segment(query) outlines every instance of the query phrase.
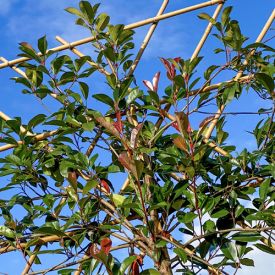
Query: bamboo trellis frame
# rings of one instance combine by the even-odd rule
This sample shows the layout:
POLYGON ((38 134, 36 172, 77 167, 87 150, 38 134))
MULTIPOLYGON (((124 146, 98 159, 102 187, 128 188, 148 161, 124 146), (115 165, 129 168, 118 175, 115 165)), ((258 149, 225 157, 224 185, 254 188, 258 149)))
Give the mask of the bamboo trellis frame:
MULTIPOLYGON (((205 2, 167 13, 163 13, 169 2, 169 0, 164 0, 156 16, 154 17, 139 21, 125 26, 125 29, 134 29, 151 24, 149 29, 140 48, 133 64, 130 70, 129 74, 132 74, 136 68, 143 53, 148 45, 153 34, 159 22, 166 19, 200 9, 214 5, 217 5, 214 13, 212 17, 213 19, 217 18, 224 4, 225 0, 214 0, 205 2)), ((56 40, 63 44, 49 50, 53 52, 58 52, 66 50, 70 50, 78 56, 81 57, 85 55, 75 47, 95 41, 95 37, 89 37, 72 42, 68 42, 56 35, 56 40)), ((250 80, 254 76, 242 76, 242 72, 239 72, 234 79, 207 86, 200 90, 191 91, 190 96, 218 89, 223 83, 231 83, 235 81, 241 81, 239 82, 250 80)), ((0 69, 10 67, 21 76, 26 77, 25 72, 15 66, 31 59, 24 57, 11 60, 8 60, 3 57, 0 57, 1 64, 0 65, 0 69)), ((207 132, 205 135, 205 142, 221 154, 227 156, 227 153, 213 143, 209 142, 209 139, 214 128, 215 128, 216 124, 224 109, 223 105, 218 111, 207 132)), ((197 57, 212 29, 212 24, 209 22, 205 30, 192 55, 191 59, 197 57)), ((273 10, 265 25, 261 31, 256 41, 256 42, 260 42, 267 32, 275 18, 275 10, 273 10)), ((55 130, 47 132, 41 133, 33 136, 34 142, 40 141, 52 136, 58 134, 58 130, 55 130)), ((111 74, 103 68, 99 67, 95 62, 87 61, 88 65, 95 67, 100 72, 106 75, 111 74)), ((7 144, 0 147, 0 152, 16 147, 16 144, 7 144)), ((25 267, 24 272, 28 272, 36 256, 31 256, 26 267, 25 267)), ((5 120, 9 120, 12 118, 0 111, 0 117, 5 120)), ((5 252, 11 251, 17 249, 12 247, 8 247, 6 248, 1 248, 0 251, 5 252)), ((44 237, 43 241, 49 242, 54 240, 50 237, 44 237)), ((107 121, 97 121, 103 128, 107 121)), ((122 190, 129 184, 129 179, 126 179, 124 184, 122 190)), ((21 125, 20 132, 26 132, 25 128, 21 125)), ((38 244, 34 250, 39 250, 40 246, 38 244)), ((19 140, 17 144, 23 144, 23 141, 19 140)), ((126 219, 127 226, 132 226, 126 219)), ((89 150, 90 155, 94 147, 89 150)), ((172 115, 169 119, 175 120, 172 115)), ((54 241, 61 239, 58 236, 54 241)), ((55 94, 51 95, 56 98, 55 94)), ((262 241, 265 242, 266 238, 262 241)), ((99 135, 100 138, 101 133, 99 135)))

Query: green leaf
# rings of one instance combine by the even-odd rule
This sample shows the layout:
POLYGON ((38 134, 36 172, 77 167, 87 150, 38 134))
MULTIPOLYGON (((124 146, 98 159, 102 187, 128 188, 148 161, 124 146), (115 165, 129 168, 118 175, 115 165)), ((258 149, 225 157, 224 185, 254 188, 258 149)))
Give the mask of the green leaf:
POLYGON ((244 258, 240 260, 240 263, 246 266, 254 266, 254 261, 252 259, 246 258, 244 258))
POLYGON ((242 233, 237 233, 233 235, 232 234, 232 239, 237 241, 244 242, 254 242, 261 239, 261 234, 257 233, 249 232, 240 232, 242 233))
POLYGON ((229 6, 227 7, 223 10, 221 18, 221 22, 223 26, 226 26, 230 19, 230 17, 229 17, 232 10, 232 6, 229 6))
POLYGON ((214 25, 216 24, 216 22, 211 16, 206 13, 202 13, 198 15, 199 18, 205 20, 209 21, 210 22, 214 25))
POLYGON ((97 30, 102 31, 104 30, 109 23, 110 19, 110 18, 107 14, 103 13, 101 14, 97 17, 96 24, 96 26, 97 30))
POLYGON ((183 249, 179 248, 176 248, 172 251, 177 254, 183 263, 186 263, 187 261, 187 255, 183 249))
POLYGON ((121 195, 117 194, 113 194, 112 197, 113 201, 116 206, 116 207, 120 207, 122 206, 124 201, 125 201, 125 197, 121 195))
POLYGON ((8 238, 14 238, 15 236, 15 232, 10 229, 7 227, 3 225, 0 225, 0 236, 4 236, 8 238))
POLYGON ((66 236, 65 233, 52 227, 48 226, 43 226, 35 230, 35 233, 40 233, 48 235, 53 235, 62 236, 60 237, 66 236))
POLYGON ((237 261, 238 257, 237 259, 237 251, 234 243, 229 242, 225 244, 221 247, 221 249, 222 251, 226 258, 227 257, 229 259, 234 260, 232 261, 237 261))
POLYGON ((225 209, 222 209, 218 211, 213 213, 212 211, 211 216, 213 218, 218 218, 226 216, 229 212, 229 211, 225 209))
POLYGON ((85 1, 80 1, 79 3, 79 7, 83 14, 84 16, 85 14, 85 19, 91 24, 92 24, 95 18, 96 11, 90 3, 91 2, 85 1))
POLYGON ((89 87, 86 83, 82 82, 78 82, 80 87, 81 92, 84 98, 87 100, 87 99, 89 95, 89 87))
POLYGON ((77 9, 72 7, 69 7, 65 9, 66 11, 79 17, 82 17, 83 15, 81 11, 77 9))
POLYGON ((94 188, 99 184, 97 180, 88 180, 85 185, 83 189, 83 194, 87 194, 90 190, 94 188))
POLYGON ((275 250, 268 246, 263 244, 261 244, 259 243, 254 245, 260 250, 267 253, 275 255, 275 250))
POLYGON ((28 124, 28 128, 32 128, 45 121, 46 115, 42 114, 39 114, 37 115, 30 120, 28 124))
POLYGON ((260 82, 268 91, 272 93, 274 90, 274 85, 275 85, 273 80, 272 77, 271 78, 268 74, 262 73, 256 73, 255 76, 256 80, 260 82))
POLYGON ((44 36, 38 40, 38 48, 42 54, 43 55, 45 55, 47 51, 48 44, 46 38, 46 36, 44 36))
POLYGON ((262 200, 265 200, 267 196, 271 180, 270 178, 266 179, 261 183, 259 190, 259 195, 262 200))
POLYGON ((143 271, 139 274, 142 275, 160 275, 160 274, 157 270, 153 269, 147 269, 143 271))
POLYGON ((96 124, 92 121, 90 122, 84 123, 82 124, 82 128, 86 131, 92 131, 94 129, 95 125, 96 124))
POLYGON ((114 102, 111 97, 107 96, 109 95, 101 94, 96 94, 92 96, 94 98, 110 106, 110 107, 114 108, 114 102))
POLYGON ((119 274, 123 275, 124 273, 125 275, 126 270, 137 258, 137 256, 130 256, 123 260, 123 263, 122 261, 121 265, 119 269, 119 274))

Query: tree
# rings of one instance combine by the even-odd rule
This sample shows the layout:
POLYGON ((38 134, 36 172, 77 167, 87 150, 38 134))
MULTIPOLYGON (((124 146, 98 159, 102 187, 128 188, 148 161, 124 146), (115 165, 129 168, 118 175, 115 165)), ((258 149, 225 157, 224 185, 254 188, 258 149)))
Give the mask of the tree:
MULTIPOLYGON (((274 115, 274 49, 261 41, 262 36, 253 44, 241 32, 238 22, 230 17, 232 7, 223 8, 220 22, 203 12, 199 17, 212 25, 222 48, 215 49, 215 54, 223 55, 225 60, 218 64, 212 64, 202 73, 198 68, 204 59, 196 54, 191 59, 173 58, 160 58, 160 62, 167 73, 165 77, 157 72, 152 81, 143 80, 146 91, 136 85, 134 74, 137 59, 132 59, 134 31, 122 25, 111 25, 109 15, 98 12, 99 4, 93 5, 86 1, 79 1, 79 9, 67 8, 68 12, 77 16, 76 23, 90 30, 95 57, 85 56, 74 59, 69 55, 54 55, 54 51, 48 50, 46 37, 39 38, 36 49, 27 43, 21 43, 20 48, 24 61, 18 65, 26 73, 13 79, 24 86, 23 93, 33 95, 41 99, 52 97, 58 102, 55 112, 49 115, 38 114, 23 126, 21 118, 10 119, 1 114, 1 142, 6 143, 0 150, 12 149, 0 159, 1 163, 0 174, 7 182, 0 190, 1 194, 8 194, 11 199, 0 201, 2 224, 0 228, 0 253, 20 250, 27 263, 23 274, 43 274, 58 270, 59 274, 141 274, 171 274, 177 271, 186 274, 197 274, 206 270, 211 274, 227 274, 246 265, 253 266, 253 260, 249 259, 249 252, 256 247, 264 252, 275 254, 274 235, 274 192, 275 172, 274 137, 275 130, 274 115), (244 90, 265 100, 263 107, 255 113, 264 115, 251 134, 256 138, 257 146, 254 150, 243 149, 240 153, 227 139, 231 136, 224 129, 228 114, 224 110, 231 102, 240 100, 244 90), (39 262, 40 254, 57 254, 61 263, 43 271, 29 271, 39 262), (99 71, 107 84, 104 93, 91 92, 88 82, 99 71), (222 78, 230 73, 235 74, 232 79, 213 84, 217 78, 222 78), (16 208, 23 208, 26 215, 19 221, 16 215, 16 208), (160 78, 167 86, 163 92, 159 87, 160 78), (211 103, 209 113, 203 110, 211 103)), ((237 111, 230 114, 241 114, 237 111)))

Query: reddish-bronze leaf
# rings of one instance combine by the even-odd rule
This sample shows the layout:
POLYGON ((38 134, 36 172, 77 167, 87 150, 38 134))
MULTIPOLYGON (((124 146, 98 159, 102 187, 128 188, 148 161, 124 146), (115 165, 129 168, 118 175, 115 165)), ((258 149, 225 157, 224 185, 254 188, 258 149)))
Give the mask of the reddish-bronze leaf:
POLYGON ((106 193, 110 194, 110 188, 107 182, 105 181, 107 180, 101 179, 100 178, 101 186, 108 192, 106 193))
POLYGON ((96 243, 92 243, 89 247, 89 249, 87 251, 88 256, 92 255, 93 256, 94 256, 100 252, 100 250, 98 248, 96 243))
POLYGON ((189 154, 187 145, 185 139, 181 136, 177 136, 177 137, 173 139, 173 143, 174 143, 176 147, 185 152, 189 154))
POLYGON ((189 120, 187 115, 183 112, 175 112, 175 115, 176 119, 179 129, 182 134, 183 135, 184 135, 188 132, 189 120))
POLYGON ((143 123, 138 124, 133 130, 132 129, 130 140, 130 146, 134 149, 136 148, 139 135, 141 129, 143 125, 143 123))
POLYGON ((200 123, 199 128, 203 128, 209 124, 214 118, 216 116, 210 116, 206 118, 200 123))
POLYGON ((110 238, 106 237, 107 238, 103 238, 100 243, 101 247, 101 251, 102 251, 107 255, 109 254, 112 244, 112 242, 110 238))
POLYGON ((132 170, 131 167, 132 169, 131 165, 132 161, 126 152, 123 152, 119 155, 118 160, 124 167, 130 171, 132 170))
POLYGON ((139 275, 140 274, 139 269, 139 265, 138 260, 135 260, 132 264, 131 269, 132 273, 130 274, 135 275, 139 275))
POLYGON ((75 190, 77 190, 77 175, 75 171, 71 171, 69 172, 68 173, 68 180, 70 184, 73 188, 75 190))

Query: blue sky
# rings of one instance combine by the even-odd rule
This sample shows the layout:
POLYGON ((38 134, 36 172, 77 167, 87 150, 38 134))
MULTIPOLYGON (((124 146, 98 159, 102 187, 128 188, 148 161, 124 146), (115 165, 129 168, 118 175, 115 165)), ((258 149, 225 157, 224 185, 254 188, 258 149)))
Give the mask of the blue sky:
MULTIPOLYGON (((0 55, 8 59, 15 59, 18 52, 18 43, 25 41, 35 45, 38 38, 46 34, 51 48, 60 44, 54 39, 57 34, 70 42, 90 35, 83 29, 74 25, 74 17, 63 10, 69 6, 77 6, 78 1, 74 0, 0 0, 0 30, 1 36, 0 55)), ((196 15, 202 12, 213 13, 215 6, 175 17, 160 23, 145 53, 142 61, 136 72, 137 82, 143 89, 142 80, 146 79, 150 80, 161 66, 162 75, 161 82, 165 82, 164 77, 164 71, 160 64, 159 57, 175 57, 190 58, 196 44, 199 40, 207 23, 198 19, 196 15)), ((17 75, 10 68, 0 70, 0 81, 1 93, 0 110, 12 117, 21 115, 26 121, 39 112, 45 112, 44 108, 35 97, 22 95, 20 85, 16 85, 9 79, 17 75)), ((236 18, 240 23, 243 33, 250 38, 251 43, 255 40, 274 7, 274 0, 244 0, 240 1, 234 0, 228 0, 226 5, 233 5, 232 18, 236 18)), ((107 12, 111 17, 111 22, 127 24, 153 16, 157 13, 162 0, 133 0, 129 1, 117 0, 103 0, 100 12, 107 12)), ((254 144, 254 139, 243 131, 250 130, 259 118, 242 116, 240 117, 229 117, 228 128, 233 132, 229 142, 236 143, 240 148, 245 146, 252 148, 254 144)), ((256 268, 251 270, 248 268, 238 273, 243 275, 248 274, 272 274, 269 255, 253 252, 256 268)), ((5 272, 9 274, 19 274, 20 270, 17 256, 13 253, 6 256, 0 256, 0 272, 5 272)), ((241 111, 257 111, 262 102, 250 95, 243 96, 238 104, 241 111)), ((209 66, 214 62, 212 53, 216 43, 215 39, 210 36, 208 42, 200 54, 206 56, 203 66, 209 66)), ((171 11, 202 2, 194 0, 190 1, 171 0, 166 11, 171 11)), ((135 41, 138 48, 147 30, 148 26, 136 30, 135 41)), ((79 48, 88 55, 92 49, 85 45, 79 48)), ((99 84, 91 83, 95 90, 101 89, 99 84)), ((231 111, 238 106, 233 101, 231 111)), ((274 31, 268 34, 267 38, 274 35, 274 31)), ((48 102, 50 107, 52 102, 48 102)))

